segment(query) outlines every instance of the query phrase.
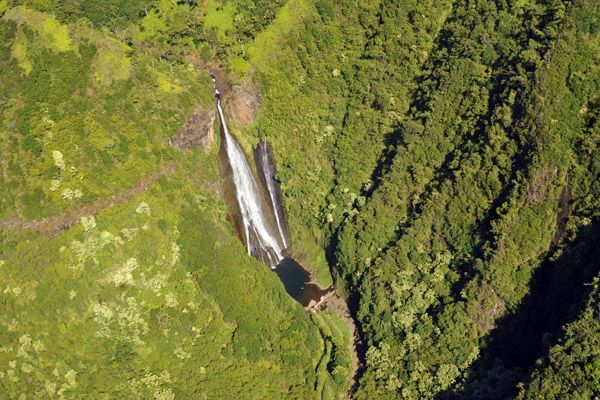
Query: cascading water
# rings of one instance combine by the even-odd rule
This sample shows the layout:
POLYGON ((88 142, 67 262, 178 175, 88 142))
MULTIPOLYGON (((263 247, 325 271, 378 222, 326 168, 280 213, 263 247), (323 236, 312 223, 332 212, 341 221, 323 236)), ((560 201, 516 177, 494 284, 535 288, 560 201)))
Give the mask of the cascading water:
POLYGON ((279 184, 275 179, 275 168, 270 149, 266 141, 261 141, 258 144, 254 152, 257 170, 267 189, 272 207, 275 215, 280 235, 286 248, 289 246, 287 235, 286 222, 283 207, 283 201, 281 197, 281 192, 279 184))
MULTIPOLYGON (((283 201, 279 185, 274 177, 275 167, 270 150, 266 142, 260 142, 255 151, 255 159, 257 168, 266 199, 262 196, 258 183, 239 144, 229 132, 221 105, 219 92, 214 83, 217 100, 217 106, 223 131, 222 150, 232 171, 222 173, 228 177, 223 179, 233 184, 239 212, 233 216, 235 226, 239 228, 239 234, 244 236, 249 254, 271 267, 281 280, 287 292, 305 307, 315 304, 326 294, 333 291, 333 287, 323 288, 310 281, 310 274, 294 260, 283 255, 283 251, 289 246, 283 201)), ((232 201, 234 197, 227 197, 232 201)))
POLYGON ((266 206, 256 181, 242 149, 229 132, 224 116, 220 100, 220 92, 215 88, 217 95, 217 106, 224 134, 226 152, 232 172, 232 177, 235 188, 236 196, 243 224, 248 253, 269 266, 273 268, 284 258, 283 251, 288 243, 280 231, 271 221, 277 218, 269 218, 271 210, 266 206))

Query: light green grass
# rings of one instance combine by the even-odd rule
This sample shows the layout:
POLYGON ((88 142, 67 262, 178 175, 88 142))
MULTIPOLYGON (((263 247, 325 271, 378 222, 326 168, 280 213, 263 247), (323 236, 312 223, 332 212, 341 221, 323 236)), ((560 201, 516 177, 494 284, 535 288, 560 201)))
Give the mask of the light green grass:
POLYGON ((276 17, 270 25, 258 36, 253 44, 247 51, 250 63, 258 67, 265 64, 268 58, 277 57, 277 41, 287 36, 287 33, 291 31, 301 20, 300 15, 308 15, 311 11, 311 5, 305 0, 291 0, 278 10, 276 17))
POLYGON ((16 59, 18 63, 19 67, 23 69, 26 76, 32 71, 33 67, 32 63, 28 55, 28 42, 26 36, 20 30, 16 36, 15 40, 12 47, 12 57, 16 59))
POLYGON ((41 39, 40 41, 43 46, 58 52, 73 50, 73 43, 67 26, 60 23, 54 17, 22 7, 16 7, 7 11, 7 18, 19 23, 27 22, 30 27, 34 29, 41 39))
POLYGON ((238 76, 238 78, 243 78, 248 72, 250 68, 250 63, 247 61, 241 56, 235 56, 237 57, 233 57, 230 61, 230 67, 232 72, 238 76))
POLYGON ((122 80, 130 78, 131 67, 131 63, 121 46, 103 46, 98 49, 97 55, 92 65, 95 79, 100 82, 107 83, 117 80, 122 80))
POLYGON ((209 1, 205 8, 203 20, 205 29, 216 28, 219 41, 226 41, 225 31, 235 28, 234 27, 233 15, 235 11, 235 4, 232 2, 228 2, 225 6, 219 1, 209 1))

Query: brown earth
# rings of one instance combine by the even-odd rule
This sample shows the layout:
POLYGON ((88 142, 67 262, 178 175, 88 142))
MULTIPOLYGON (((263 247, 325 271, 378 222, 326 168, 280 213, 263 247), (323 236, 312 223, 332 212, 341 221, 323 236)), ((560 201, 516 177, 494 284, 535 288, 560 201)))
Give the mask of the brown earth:
POLYGON ((176 163, 172 161, 159 170, 151 173, 137 182, 135 186, 114 195, 110 198, 106 198, 98 199, 75 210, 68 210, 56 216, 45 218, 40 220, 26 221, 22 221, 17 218, 4 221, 0 220, 0 229, 5 230, 12 230, 18 234, 23 233, 28 230, 40 232, 45 237, 53 237, 72 226, 78 223, 83 216, 90 215, 96 215, 104 209, 117 204, 121 204, 141 193, 148 190, 151 185, 157 182, 159 177, 164 175, 170 177, 175 172, 178 167, 176 163))
POLYGON ((545 201, 550 192, 554 182, 556 181, 558 174, 558 168, 554 167, 548 167, 538 172, 534 178, 530 182, 530 186, 527 195, 526 202, 531 203, 535 201, 545 201))
POLYGON ((232 121, 239 126, 246 125, 254 121, 261 105, 261 95, 260 88, 252 85, 249 80, 245 80, 240 84, 236 84, 233 86, 231 94, 224 103, 225 109, 228 119, 232 121))
POLYGON ((204 69, 216 80, 216 86, 221 96, 221 100, 228 120, 240 126, 251 123, 255 118, 261 105, 261 92, 260 88, 252 84, 249 79, 245 79, 239 83, 234 84, 232 87, 225 73, 223 65, 219 63, 206 63, 197 54, 190 54, 186 56, 186 61, 204 69))

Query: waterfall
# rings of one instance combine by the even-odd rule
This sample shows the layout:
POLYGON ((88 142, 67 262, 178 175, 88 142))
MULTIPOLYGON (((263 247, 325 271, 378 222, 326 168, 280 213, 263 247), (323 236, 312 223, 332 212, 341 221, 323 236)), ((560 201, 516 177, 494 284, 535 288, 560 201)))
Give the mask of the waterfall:
POLYGON ((283 259, 283 251, 286 247, 286 240, 274 222, 275 218, 271 215, 271 211, 264 201, 253 173, 243 151, 228 130, 221 105, 219 91, 215 88, 217 99, 217 106, 224 134, 226 152, 232 171, 232 176, 244 230, 248 253, 272 268, 283 259))
POLYGON ((268 145, 266 141, 260 141, 257 146, 254 153, 257 170, 267 189, 271 203, 271 205, 274 211, 280 235, 283 241, 285 248, 289 246, 287 235, 285 215, 283 209, 283 203, 279 182, 274 179, 275 171, 274 162, 268 145))

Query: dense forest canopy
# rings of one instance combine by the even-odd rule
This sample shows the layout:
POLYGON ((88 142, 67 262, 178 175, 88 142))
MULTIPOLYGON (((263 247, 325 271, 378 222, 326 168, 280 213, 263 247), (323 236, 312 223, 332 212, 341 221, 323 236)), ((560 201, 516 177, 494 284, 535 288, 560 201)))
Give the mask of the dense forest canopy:
POLYGON ((600 395, 600 249, 600 11, 598 1, 368 0, 194 0, 88 1, 0 0, 0 398, 224 398, 419 399, 594 398, 600 395), (350 315, 332 307, 310 313, 288 296, 274 272, 248 255, 234 229, 219 172, 222 158, 211 76, 216 76, 230 129, 250 157, 259 141, 266 140, 272 148, 291 234, 289 254, 310 269, 317 284, 334 286, 350 315))

